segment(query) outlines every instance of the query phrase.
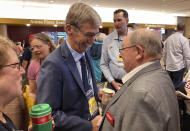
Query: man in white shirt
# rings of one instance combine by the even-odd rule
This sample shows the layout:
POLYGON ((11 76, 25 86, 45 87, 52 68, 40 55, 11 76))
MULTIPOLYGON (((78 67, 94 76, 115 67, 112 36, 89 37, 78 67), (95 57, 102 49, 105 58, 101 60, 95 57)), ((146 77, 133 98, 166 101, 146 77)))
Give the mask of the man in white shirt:
POLYGON ((114 22, 115 30, 105 38, 103 42, 101 59, 100 66, 105 77, 109 83, 111 83, 112 88, 116 90, 119 90, 122 85, 122 81, 121 80, 122 78, 126 73, 122 66, 120 65, 118 60, 119 56, 119 50, 122 46, 122 42, 125 36, 127 35, 128 31, 127 25, 129 20, 127 11, 123 9, 119 9, 114 12, 114 22))
POLYGON ((166 69, 171 78, 173 82, 174 86, 177 86, 182 80, 184 73, 184 72, 186 68, 189 69, 190 67, 190 49, 188 39, 183 36, 183 34, 185 26, 183 23, 179 23, 177 26, 177 32, 173 34, 166 39, 165 44, 163 55, 164 63, 166 67, 166 69))

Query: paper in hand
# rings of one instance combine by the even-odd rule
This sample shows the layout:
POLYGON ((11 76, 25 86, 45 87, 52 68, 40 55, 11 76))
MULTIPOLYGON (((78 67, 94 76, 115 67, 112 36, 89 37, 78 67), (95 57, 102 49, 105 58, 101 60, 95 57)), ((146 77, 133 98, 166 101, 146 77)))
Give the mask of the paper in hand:
POLYGON ((190 100, 190 97, 183 93, 179 91, 176 91, 176 95, 180 97, 185 100, 190 100))

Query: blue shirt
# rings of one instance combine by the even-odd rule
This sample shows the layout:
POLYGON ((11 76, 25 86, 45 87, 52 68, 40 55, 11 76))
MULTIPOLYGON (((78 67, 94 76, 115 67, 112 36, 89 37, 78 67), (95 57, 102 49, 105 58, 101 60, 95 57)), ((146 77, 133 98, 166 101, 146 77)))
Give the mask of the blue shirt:
POLYGON ((102 71, 100 67, 100 63, 101 53, 101 48, 103 43, 99 42, 94 42, 94 45, 91 46, 91 51, 90 49, 91 52, 92 62, 95 75, 95 77, 97 82, 101 82, 102 78, 102 71), (92 48, 93 46, 94 46, 98 48, 92 48), (96 46, 100 46, 98 47, 96 46), (100 54, 97 54, 98 53, 100 54))
POLYGON ((108 81, 109 82, 113 81, 115 79, 119 79, 121 80, 122 78, 126 73, 122 66, 121 67, 118 60, 119 56, 119 49, 122 48, 122 44, 123 38, 119 37, 119 36, 116 30, 110 34, 104 39, 102 49, 102 54, 101 59, 100 66, 105 77, 108 81))

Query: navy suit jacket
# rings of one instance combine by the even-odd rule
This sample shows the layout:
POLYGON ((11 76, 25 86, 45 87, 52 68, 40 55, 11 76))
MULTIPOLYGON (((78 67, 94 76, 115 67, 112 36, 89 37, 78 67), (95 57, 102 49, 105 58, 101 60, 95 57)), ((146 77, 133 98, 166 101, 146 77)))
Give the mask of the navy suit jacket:
MULTIPOLYGON (((91 131, 92 127, 91 123, 89 120, 90 114, 88 101, 85 95, 84 87, 80 75, 73 57, 67 46, 66 41, 63 44, 48 56, 46 58, 42 64, 40 70, 37 87, 37 103, 48 103, 52 108, 52 112, 55 123, 54 131, 91 131)), ((98 92, 95 79, 91 61, 89 53, 85 51, 86 58, 89 64, 91 75, 92 73, 92 78, 95 98, 98 100, 97 93, 98 92)))

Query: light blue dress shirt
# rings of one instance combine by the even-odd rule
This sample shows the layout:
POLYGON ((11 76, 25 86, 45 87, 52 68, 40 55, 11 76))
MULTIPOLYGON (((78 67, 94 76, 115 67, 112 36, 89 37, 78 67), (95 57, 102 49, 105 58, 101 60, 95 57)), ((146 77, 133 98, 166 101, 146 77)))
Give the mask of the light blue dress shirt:
POLYGON ((188 39, 184 37, 182 33, 178 32, 176 32, 167 38, 165 42, 163 56, 164 63, 166 66, 166 70, 171 71, 178 71, 186 67, 186 68, 190 69, 190 47, 188 39))
MULTIPOLYGON (((82 81, 82 77, 81 66, 80 59, 86 54, 84 53, 80 54, 71 48, 69 44, 68 45, 68 41, 66 41, 66 43, 74 59, 78 70, 82 81)), ((91 87, 93 87, 92 78, 91 73, 88 71, 91 71, 87 69, 88 80, 90 80, 88 82, 91 87)))
POLYGON ((108 81, 109 82, 113 81, 115 79, 119 79, 121 80, 122 78, 126 73, 122 66, 121 67, 118 60, 119 56, 119 49, 122 48, 122 44, 123 38, 120 38, 118 35, 117 31, 116 30, 110 34, 104 39, 102 48, 102 52, 100 66, 105 77, 108 81))

